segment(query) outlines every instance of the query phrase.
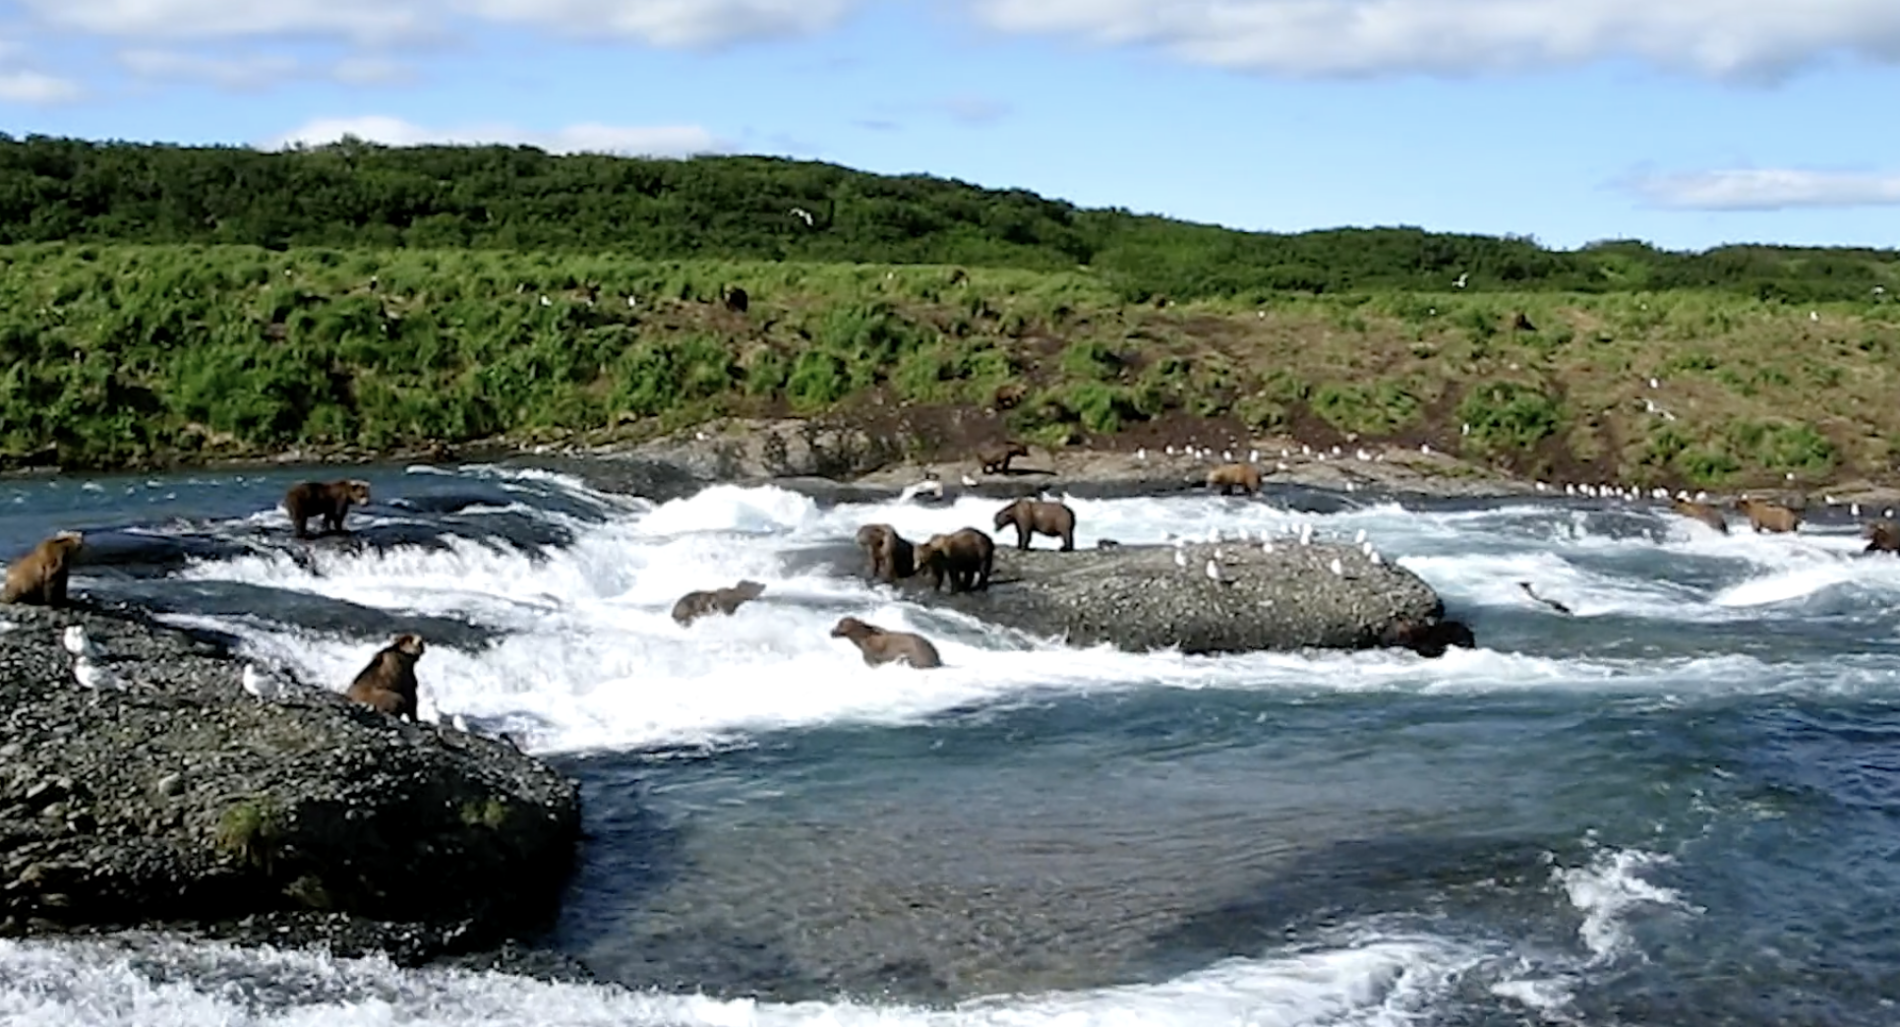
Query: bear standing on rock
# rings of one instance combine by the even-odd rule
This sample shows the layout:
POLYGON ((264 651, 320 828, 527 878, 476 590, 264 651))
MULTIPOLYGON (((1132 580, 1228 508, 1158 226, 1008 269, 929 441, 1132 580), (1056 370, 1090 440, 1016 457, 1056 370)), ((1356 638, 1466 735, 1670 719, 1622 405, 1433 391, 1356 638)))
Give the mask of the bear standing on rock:
POLYGON ((325 533, 342 533, 345 518, 351 505, 366 505, 370 500, 370 485, 361 480, 340 480, 329 482, 304 482, 290 488, 284 498, 283 505, 293 525, 295 538, 310 538, 306 523, 313 518, 321 518, 325 533))
POLYGON ((67 603, 68 578, 72 557, 83 546, 83 534, 76 531, 63 531, 37 544, 31 551, 14 561, 7 569, 4 587, 0 592, 0 602, 62 607, 67 603))
POLYGON ((915 548, 912 543, 900 536, 891 525, 879 523, 862 525, 856 534, 856 543, 866 551, 869 572, 872 577, 889 583, 912 576, 916 569, 915 548))
POLYGON ((997 512, 994 518, 994 528, 999 532, 1008 525, 1014 525, 1018 534, 1017 549, 1029 549, 1031 534, 1041 534, 1061 539, 1061 552, 1073 551, 1076 518, 1072 509, 1063 503, 1026 498, 1017 499, 997 512))
POLYGON ((932 590, 941 589, 945 578, 949 577, 951 593, 987 590, 994 565, 994 542, 988 535, 974 528, 964 528, 953 533, 933 535, 929 540, 915 547, 917 573, 930 575, 932 590))
POLYGON ((416 721, 418 708, 418 683, 414 668, 425 648, 423 640, 415 634, 403 634, 395 637, 390 644, 377 652, 366 667, 357 675, 345 693, 347 698, 401 719, 416 721))

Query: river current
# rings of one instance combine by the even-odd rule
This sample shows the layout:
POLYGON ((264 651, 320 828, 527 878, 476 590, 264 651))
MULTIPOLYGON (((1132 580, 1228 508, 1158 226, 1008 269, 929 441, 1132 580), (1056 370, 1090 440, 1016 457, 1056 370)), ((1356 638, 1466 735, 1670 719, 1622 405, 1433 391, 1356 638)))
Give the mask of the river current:
POLYGON ((712 486, 687 495, 616 495, 544 468, 372 468, 375 502, 352 515, 353 538, 293 543, 277 501, 299 471, 0 481, 0 550, 12 555, 59 527, 86 529, 96 560, 73 577, 75 591, 152 606, 172 622, 234 634, 250 656, 338 689, 394 631, 423 633, 422 688, 440 709, 517 741, 583 782, 588 843, 556 928, 535 943, 579 958, 612 986, 169 941, 0 941, 0 1019, 16 1024, 907 1025, 1894 1024, 1900 1007, 1900 558, 1865 558, 1846 511, 1821 512, 1795 536, 1721 535, 1649 503, 1592 498, 1431 501, 1371 495, 1074 499, 1079 546, 1313 527, 1320 538, 1366 538, 1435 587, 1480 643, 1433 661, 1397 651, 1196 657, 1072 647, 914 604, 857 578, 853 531, 886 520, 910 537, 987 522, 998 502, 829 504, 777 487, 712 486), (869 667, 827 628, 844 613, 932 637, 945 668, 869 667), (679 594, 743 579, 768 585, 761 600, 682 629, 668 615, 679 594), (1568 617, 1525 597, 1520 580, 1572 609, 1568 617))

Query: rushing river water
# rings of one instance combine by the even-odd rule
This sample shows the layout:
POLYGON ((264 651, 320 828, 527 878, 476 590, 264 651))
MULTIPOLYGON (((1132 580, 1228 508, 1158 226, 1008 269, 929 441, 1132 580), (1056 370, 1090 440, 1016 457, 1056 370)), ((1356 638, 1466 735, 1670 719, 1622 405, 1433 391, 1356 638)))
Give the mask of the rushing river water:
POLYGON ((431 644, 418 669, 425 691, 480 731, 506 731, 583 782, 589 843, 557 929, 543 941, 626 989, 181 943, 0 942, 0 1019, 31 1024, 1183 1024, 1893 1025, 1900 1017, 1900 558, 1859 558, 1854 523, 1821 515, 1796 536, 1720 535, 1649 505, 1606 500, 1400 502, 1357 494, 1303 511, 1286 496, 1076 500, 1080 545, 1313 523, 1321 536, 1368 538, 1437 588, 1482 644, 1432 661, 1404 652, 1203 657, 1070 648, 906 602, 857 579, 849 538, 861 522, 887 520, 911 537, 987 521, 997 503, 824 505, 783 489, 720 486, 665 501, 602 493, 546 470, 383 468, 351 542, 290 543, 277 502, 293 472, 0 482, 0 548, 11 554, 58 527, 85 528, 100 562, 74 577, 76 590, 155 606, 176 622, 233 632, 253 655, 339 689, 392 631, 419 630, 431 644), (843 613, 933 637, 947 667, 870 669, 827 628, 843 613), (677 596, 744 577, 769 585, 761 601, 682 629, 668 615, 677 596), (1567 618, 1524 597, 1523 580, 1575 611, 1567 618))

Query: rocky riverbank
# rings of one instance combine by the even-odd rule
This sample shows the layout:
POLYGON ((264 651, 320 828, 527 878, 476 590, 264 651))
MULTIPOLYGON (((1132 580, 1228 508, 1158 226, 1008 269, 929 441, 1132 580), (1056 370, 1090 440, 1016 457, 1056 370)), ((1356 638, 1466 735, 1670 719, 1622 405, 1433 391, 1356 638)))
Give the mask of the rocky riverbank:
POLYGON ((1426 583, 1408 570, 1373 560, 1360 549, 1326 544, 1301 545, 1295 540, 1275 543, 1270 553, 1258 543, 1198 543, 1174 546, 1129 546, 1068 552, 999 548, 989 590, 955 595, 931 591, 925 578, 910 578, 905 585, 923 600, 1040 636, 1062 638, 1074 645, 1112 644, 1131 652, 1177 647, 1184 653, 1203 654, 1311 648, 1356 649, 1388 644, 1442 653, 1443 602, 1426 583), (1210 562, 1220 577, 1208 575, 1210 562))
POLYGON ((581 834, 578 786, 505 741, 433 726, 402 723, 349 702, 327 688, 298 688, 290 698, 265 703, 241 691, 241 667, 217 641, 164 627, 135 611, 0 606, 0 713, 7 725, 0 760, 0 934, 30 935, 154 928, 276 945, 323 944, 344 955, 377 950, 407 962, 494 949, 509 937, 533 930, 555 912, 581 834), (60 633, 77 623, 103 652, 100 663, 123 687, 91 690, 77 684, 60 633))

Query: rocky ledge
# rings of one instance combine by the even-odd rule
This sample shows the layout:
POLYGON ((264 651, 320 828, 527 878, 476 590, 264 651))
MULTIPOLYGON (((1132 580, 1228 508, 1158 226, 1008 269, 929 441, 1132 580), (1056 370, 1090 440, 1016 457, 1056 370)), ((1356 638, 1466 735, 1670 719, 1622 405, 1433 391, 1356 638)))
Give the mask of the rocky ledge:
POLYGON ((551 918, 568 877, 581 828, 578 785, 499 740, 391 719, 317 687, 268 703, 241 691, 241 667, 218 641, 167 628, 131 610, 62 610, 0 605, 0 713, 8 727, 0 742, 0 935, 153 928, 278 945, 325 944, 345 955, 375 949, 405 962, 487 950, 551 918), (122 688, 93 691, 77 685, 61 631, 82 624, 122 688))
POLYGON ((926 578, 909 578, 925 601, 1038 635, 1087 646, 1106 642, 1134 652, 1178 646, 1182 652, 1199 654, 1313 648, 1353 649, 1397 645, 1436 657, 1450 644, 1472 645, 1469 631, 1445 618, 1442 600, 1422 579, 1404 568, 1375 562, 1357 548, 1288 540, 1265 552, 1259 543, 1196 543, 1181 547, 1185 567, 1177 563, 1175 546, 1128 546, 1067 552, 999 547, 989 590, 955 595, 930 592, 926 578), (1206 572, 1210 560, 1219 566, 1219 581, 1206 572))

